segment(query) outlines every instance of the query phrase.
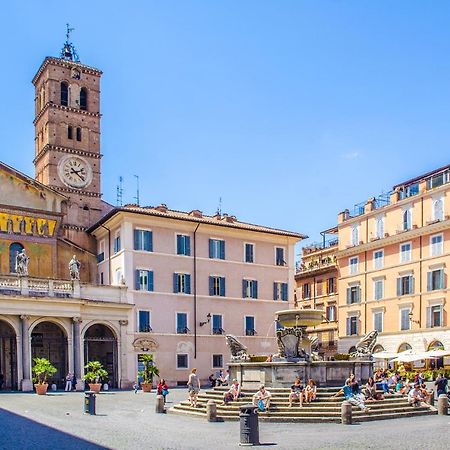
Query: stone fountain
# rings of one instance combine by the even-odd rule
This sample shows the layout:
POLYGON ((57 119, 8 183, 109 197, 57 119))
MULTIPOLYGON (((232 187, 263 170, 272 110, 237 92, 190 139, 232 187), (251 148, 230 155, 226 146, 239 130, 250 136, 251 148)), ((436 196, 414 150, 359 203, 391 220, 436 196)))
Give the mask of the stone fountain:
POLYGON ((323 322, 324 311, 309 309, 293 309, 275 312, 275 319, 284 327, 276 332, 279 353, 273 356, 271 361, 261 362, 251 362, 247 349, 233 336, 227 336, 227 341, 232 354, 229 365, 230 377, 238 379, 242 386, 256 389, 258 385, 263 384, 270 387, 289 387, 297 377, 304 381, 311 378, 320 386, 336 386, 343 385, 346 379, 352 372, 360 380, 366 381, 368 377, 372 375, 373 364, 371 358, 371 353, 377 336, 376 332, 371 332, 363 338, 357 346, 358 352, 350 360, 342 361, 321 361, 312 345, 313 341, 306 328, 316 326, 323 322))

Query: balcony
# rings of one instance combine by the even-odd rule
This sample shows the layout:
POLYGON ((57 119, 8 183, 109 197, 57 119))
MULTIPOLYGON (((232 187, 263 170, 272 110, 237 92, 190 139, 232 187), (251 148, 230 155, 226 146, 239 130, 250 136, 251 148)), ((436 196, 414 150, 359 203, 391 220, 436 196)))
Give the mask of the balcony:
POLYGON ((332 256, 326 256, 322 258, 318 258, 305 264, 306 263, 296 263, 296 273, 303 273, 317 270, 337 265, 337 259, 334 255, 332 256))
POLYGON ((257 334, 256 330, 252 329, 246 329, 245 331, 245 335, 248 336, 255 336, 257 334))
POLYGON ((212 333, 214 335, 222 335, 226 332, 221 328, 213 328, 212 333))
POLYGON ((190 332, 189 328, 185 327, 178 327, 177 330, 177 334, 188 334, 190 332))
POLYGON ((128 303, 127 296, 127 288, 123 286, 117 286, 94 285, 86 283, 82 283, 77 280, 63 280, 43 278, 22 277, 13 274, 9 275, 0 275, 0 295, 38 297, 68 298, 119 303, 128 303))

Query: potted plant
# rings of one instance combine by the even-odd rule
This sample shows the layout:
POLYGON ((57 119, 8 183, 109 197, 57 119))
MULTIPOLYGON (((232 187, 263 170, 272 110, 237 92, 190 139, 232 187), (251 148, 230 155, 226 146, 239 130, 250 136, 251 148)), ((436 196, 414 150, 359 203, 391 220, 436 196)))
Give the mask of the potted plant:
POLYGON ((98 361, 90 361, 83 367, 87 370, 82 380, 87 381, 87 382, 91 391, 99 393, 101 388, 101 381, 108 376, 108 372, 103 368, 102 364, 98 361))
POLYGON ((155 376, 159 376, 159 369, 155 366, 154 362, 153 355, 149 354, 145 354, 140 356, 139 360, 143 365, 143 370, 139 371, 138 375, 143 379, 141 385, 143 392, 151 392, 152 387, 153 383, 153 379, 155 376))
POLYGON ((32 371, 35 375, 33 379, 35 382, 36 393, 39 395, 46 395, 48 386, 47 379, 48 377, 53 375, 57 372, 57 368, 53 366, 49 360, 44 358, 37 357, 33 359, 34 365, 32 371))

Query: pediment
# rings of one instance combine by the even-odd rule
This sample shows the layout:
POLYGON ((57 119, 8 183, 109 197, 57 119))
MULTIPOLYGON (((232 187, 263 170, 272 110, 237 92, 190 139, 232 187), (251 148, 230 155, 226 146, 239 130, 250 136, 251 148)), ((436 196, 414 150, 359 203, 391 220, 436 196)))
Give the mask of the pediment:
POLYGON ((0 162, 0 205, 5 205, 12 208, 16 207, 19 209, 24 208, 57 213, 61 212, 61 204, 67 197, 50 188, 38 182, 32 178, 0 162))

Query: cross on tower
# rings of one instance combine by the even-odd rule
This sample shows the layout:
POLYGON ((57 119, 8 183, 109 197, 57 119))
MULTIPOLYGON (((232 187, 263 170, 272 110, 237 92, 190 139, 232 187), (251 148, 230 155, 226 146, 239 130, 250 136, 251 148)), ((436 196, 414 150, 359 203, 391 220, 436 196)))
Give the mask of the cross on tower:
POLYGON ((75 28, 71 28, 69 24, 70 23, 66 23, 66 42, 65 42, 61 51, 60 57, 63 59, 72 61, 79 62, 79 58, 75 48, 73 44, 70 41, 70 33, 75 30, 75 28))

